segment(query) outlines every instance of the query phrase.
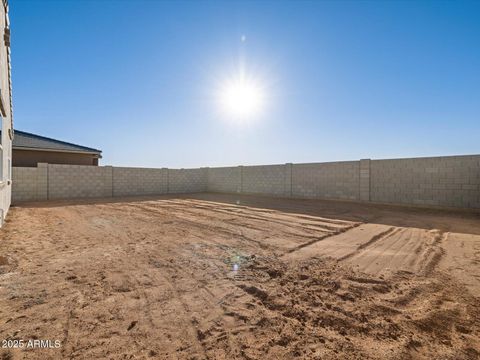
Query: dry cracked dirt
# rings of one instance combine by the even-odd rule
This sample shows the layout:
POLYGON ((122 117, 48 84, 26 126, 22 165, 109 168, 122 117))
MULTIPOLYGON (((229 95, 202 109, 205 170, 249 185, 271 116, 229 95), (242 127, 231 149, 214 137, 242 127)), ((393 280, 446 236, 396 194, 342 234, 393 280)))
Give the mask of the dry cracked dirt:
POLYGON ((5 225, 0 231, 0 338, 3 344, 17 340, 58 340, 61 346, 49 348, 0 348, 0 359, 474 359, 480 359, 480 214, 472 212, 418 209, 342 202, 286 199, 216 194, 199 194, 185 196, 29 204, 12 208, 5 225))

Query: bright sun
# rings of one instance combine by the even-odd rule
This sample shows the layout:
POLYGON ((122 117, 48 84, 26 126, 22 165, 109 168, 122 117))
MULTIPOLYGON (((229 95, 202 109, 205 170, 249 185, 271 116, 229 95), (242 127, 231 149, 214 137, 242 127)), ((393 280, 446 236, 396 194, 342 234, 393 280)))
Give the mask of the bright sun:
POLYGON ((264 104, 264 95, 262 87, 252 79, 249 79, 244 76, 240 76, 227 82, 226 82, 220 90, 220 101, 222 108, 227 115, 239 120, 247 120, 252 118, 259 114, 264 104))

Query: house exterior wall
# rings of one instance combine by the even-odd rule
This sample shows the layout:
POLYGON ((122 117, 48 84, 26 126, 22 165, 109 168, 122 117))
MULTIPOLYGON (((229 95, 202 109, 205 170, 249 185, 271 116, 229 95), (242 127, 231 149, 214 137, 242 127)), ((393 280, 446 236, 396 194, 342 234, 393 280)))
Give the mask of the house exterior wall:
POLYGON ((1 1, 0 4, 0 95, 4 114, 0 114, 1 120, 1 134, 0 157, 0 226, 2 225, 10 206, 12 189, 11 180, 11 170, 12 140, 11 135, 13 134, 12 123, 11 98, 10 65, 9 29, 8 16, 8 9, 5 1, 1 1))
POLYGON ((13 202, 95 197, 135 196, 202 192, 206 191, 317 199, 329 199, 410 205, 432 206, 480 209, 480 155, 444 157, 383 160, 374 160, 364 159, 357 161, 321 163, 186 169, 156 169, 101 166, 97 167, 91 166, 39 164, 37 168, 13 167, 13 202))
POLYGON ((81 165, 89 165, 98 166, 98 158, 96 155, 85 153, 71 153, 48 151, 26 150, 13 149, 12 167, 36 167, 38 163, 60 164, 81 165))

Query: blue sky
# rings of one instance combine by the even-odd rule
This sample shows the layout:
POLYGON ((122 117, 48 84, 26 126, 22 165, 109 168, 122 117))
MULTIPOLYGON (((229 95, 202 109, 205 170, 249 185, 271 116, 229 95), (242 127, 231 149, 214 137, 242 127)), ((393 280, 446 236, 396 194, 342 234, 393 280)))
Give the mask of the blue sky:
POLYGON ((312 2, 156 1, 14 1, 10 2, 14 120, 17 129, 102 149, 104 165, 163 167, 186 167, 326 161, 466 154, 480 153, 480 2, 379 2, 312 2), (247 124, 233 123, 219 109, 216 92, 222 82, 236 73, 241 59, 248 74, 262 84, 267 100, 261 114, 247 124))

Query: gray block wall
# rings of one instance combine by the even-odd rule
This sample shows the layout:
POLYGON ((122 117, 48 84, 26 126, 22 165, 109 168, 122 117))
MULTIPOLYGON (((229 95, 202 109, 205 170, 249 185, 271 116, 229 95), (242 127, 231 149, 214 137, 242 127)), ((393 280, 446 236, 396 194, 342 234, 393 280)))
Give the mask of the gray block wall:
POLYGON ((387 203, 445 206, 468 208, 480 208, 480 156, 454 156, 450 157, 438 157, 390 160, 372 160, 370 173, 371 181, 371 187, 370 191, 371 201, 387 203))
POLYGON ((466 208, 480 208, 480 155, 382 160, 363 159, 358 161, 319 163, 187 169, 159 169, 39 164, 37 168, 13 168, 13 202, 58 199, 123 196, 156 195, 171 193, 218 192, 239 193, 286 197, 350 200, 383 203, 466 208))
POLYGON ((264 166, 241 166, 242 174, 241 192, 248 194, 260 194, 278 196, 284 196, 286 187, 286 169, 285 165, 268 165, 264 166))
POLYGON ((305 164, 294 164, 292 172, 292 197, 313 198, 336 199, 359 200, 359 190, 360 182, 359 161, 349 161, 347 162, 315 163, 305 164))
POLYGON ((166 169, 157 169, 98 166, 38 164, 37 168, 13 167, 13 202, 36 201, 63 199, 110 197, 123 196, 157 195, 171 193, 189 193, 206 191, 207 185, 207 178, 206 169, 182 169, 178 170, 166 169))
POLYGON ((241 192, 241 178, 242 166, 237 166, 235 167, 230 167, 208 168, 207 173, 207 186, 208 190, 220 192, 225 192, 230 193, 241 192))
POLYGON ((113 167, 113 196, 125 196, 167 194, 169 190, 168 183, 168 169, 164 168, 159 169, 149 168, 117 167, 113 167))
POLYGON ((371 159, 362 159, 359 163, 359 199, 362 201, 370 201, 371 199, 370 191, 371 187, 370 177, 371 169, 371 159))
POLYGON ((169 193, 185 193, 202 192, 207 191, 207 168, 201 168, 199 169, 168 169, 169 193))
POLYGON ((74 165, 48 165, 47 170, 48 192, 48 199, 82 198, 107 197, 112 196, 112 167, 101 167, 74 165))
POLYGON ((41 167, 35 168, 14 167, 12 170, 13 185, 12 200, 14 202, 29 201, 38 201, 47 200, 47 180, 46 167, 40 168, 41 167))

